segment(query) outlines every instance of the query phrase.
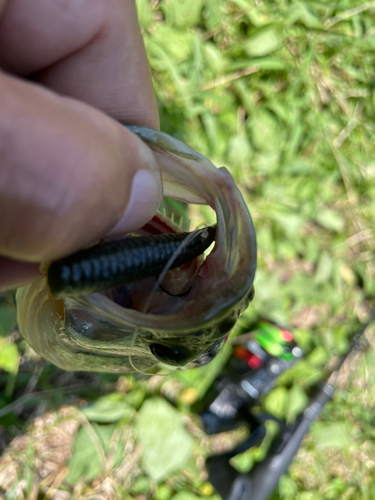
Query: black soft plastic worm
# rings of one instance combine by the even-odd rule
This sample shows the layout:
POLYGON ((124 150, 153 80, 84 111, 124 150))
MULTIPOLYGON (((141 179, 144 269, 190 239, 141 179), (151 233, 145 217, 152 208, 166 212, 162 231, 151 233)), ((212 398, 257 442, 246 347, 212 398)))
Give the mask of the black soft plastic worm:
POLYGON ((132 237, 97 245, 62 259, 51 264, 48 270, 48 283, 51 293, 56 296, 74 296, 92 293, 137 281, 160 274, 179 246, 187 236, 193 234, 187 244, 182 246, 170 268, 175 268, 188 262, 204 252, 215 239, 216 226, 211 226, 192 232, 170 233, 150 236, 132 237))

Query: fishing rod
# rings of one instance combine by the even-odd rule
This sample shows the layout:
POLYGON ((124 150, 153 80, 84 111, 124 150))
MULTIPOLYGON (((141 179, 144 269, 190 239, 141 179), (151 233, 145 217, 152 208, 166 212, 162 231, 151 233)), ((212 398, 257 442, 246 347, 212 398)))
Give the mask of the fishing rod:
MULTIPOLYGON (((306 408, 297 418, 295 424, 290 426, 270 415, 266 414, 259 416, 251 414, 251 407, 255 406, 260 396, 268 392, 278 376, 291 366, 303 354, 298 349, 289 332, 275 325, 260 323, 264 331, 279 328, 284 343, 283 348, 284 358, 270 355, 259 368, 248 375, 236 379, 224 377, 217 386, 218 395, 201 415, 207 433, 212 434, 229 428, 240 421, 247 422, 251 430, 249 438, 233 451, 209 458, 207 464, 210 481, 224 500, 267 500, 276 487, 281 477, 288 469, 312 423, 321 413, 324 407, 332 398, 340 371, 345 362, 357 352, 368 347, 368 343, 363 341, 364 332, 375 318, 375 309, 367 321, 352 339, 349 347, 336 364, 335 368, 324 381, 320 382, 315 388, 315 392, 306 408), (241 474, 230 465, 229 461, 233 456, 259 444, 265 435, 264 420, 269 419, 278 421, 280 429, 263 461, 256 464, 249 474, 241 474), (258 388, 258 394, 248 388, 258 388), (285 346, 285 342, 290 345, 288 350, 285 346), (285 359, 285 353, 289 355, 288 360, 285 359)), ((254 346, 247 344, 249 361, 262 354, 258 351, 258 356, 252 352, 254 346)), ((263 350, 266 345, 263 338, 263 350)))

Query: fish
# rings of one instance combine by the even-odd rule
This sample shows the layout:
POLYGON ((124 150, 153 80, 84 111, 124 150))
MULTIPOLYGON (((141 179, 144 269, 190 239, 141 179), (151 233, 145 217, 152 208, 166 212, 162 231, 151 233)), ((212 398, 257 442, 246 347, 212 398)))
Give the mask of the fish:
MULTIPOLYGON (((216 229, 212 250, 174 269, 167 266, 158 277, 148 277, 137 282, 83 295, 59 297, 51 294, 46 275, 17 290, 16 298, 18 322, 20 333, 40 356, 66 371, 94 371, 124 373, 137 371, 145 373, 160 362, 171 367, 188 368, 203 365, 211 360, 221 348, 240 315, 248 306, 254 296, 254 282, 257 260, 256 236, 250 213, 241 193, 226 167, 217 168, 205 157, 187 145, 166 133, 143 126, 123 124, 150 147, 161 169, 165 197, 191 204, 209 205, 216 213, 216 229), (173 293, 165 293, 165 288, 173 293), (180 290, 189 290, 180 294, 180 290)), ((135 233, 141 236, 166 232, 175 233, 180 229, 174 222, 158 212, 151 221, 135 233)))

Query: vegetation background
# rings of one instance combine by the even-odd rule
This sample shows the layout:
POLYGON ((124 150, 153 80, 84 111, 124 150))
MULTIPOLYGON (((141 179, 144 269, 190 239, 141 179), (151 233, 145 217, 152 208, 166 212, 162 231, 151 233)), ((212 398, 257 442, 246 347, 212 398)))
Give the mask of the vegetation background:
MULTIPOLYGON (((251 209, 257 233, 259 253, 255 300, 239 323, 240 329, 259 314, 290 326, 307 357, 286 374, 263 402, 266 409, 291 422, 308 401, 305 391, 320 378, 329 359, 345 350, 354 328, 368 316, 375 293, 374 245, 375 199, 375 1, 347 0, 138 0, 139 14, 159 103, 162 130, 176 136, 218 164, 228 166, 251 209)), ((238 435, 207 438, 191 414, 191 405, 202 397, 223 364, 227 351, 204 369, 150 378, 62 372, 39 358, 17 333, 13 293, 1 295, 0 312, 0 448, 0 499, 85 499, 190 500, 219 498, 207 481, 203 457, 230 444, 238 435)), ((375 364, 372 350, 352 360, 341 377, 340 389, 313 428, 272 498, 290 500, 375 500, 375 364)), ((274 428, 270 427, 264 444, 235 459, 237 469, 246 472, 264 455, 274 428)), ((374 331, 369 330, 368 341, 375 347, 374 331)))

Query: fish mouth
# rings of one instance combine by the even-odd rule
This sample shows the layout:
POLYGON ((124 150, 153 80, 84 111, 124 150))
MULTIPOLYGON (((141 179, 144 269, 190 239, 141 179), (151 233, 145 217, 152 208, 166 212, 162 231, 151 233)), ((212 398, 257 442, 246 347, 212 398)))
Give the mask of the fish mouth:
MULTIPOLYGON (((203 324, 200 320, 195 327, 185 328, 180 325, 168 328, 168 318, 183 314, 187 308, 190 315, 194 315, 194 304, 199 305, 200 299, 208 280, 214 280, 215 276, 206 269, 215 251, 215 240, 204 255, 199 255, 180 267, 168 270, 168 265, 160 275, 95 293, 82 297, 66 297, 65 302, 65 326, 70 335, 69 348, 82 355, 86 353, 115 363, 119 362, 121 367, 120 371, 124 371, 121 361, 124 357, 124 350, 134 349, 134 354, 127 358, 132 370, 145 371, 158 363, 175 368, 185 367, 189 369, 202 366, 210 362, 220 351, 224 345, 230 331, 235 325, 239 312, 247 306, 253 296, 253 289, 242 299, 240 307, 230 307, 203 324), (119 310, 136 324, 137 317, 141 316, 142 325, 134 332, 132 325, 127 332, 123 326, 115 323, 112 314, 107 321, 103 310, 112 313, 119 310), (88 312, 86 307, 80 307, 86 300, 95 308, 88 312), (149 323, 151 328, 145 328, 146 319, 149 323)), ((181 228, 165 215, 158 213, 143 227, 136 232, 138 236, 147 236, 181 232, 181 228)))
MULTIPOLYGON (((129 283, 116 286, 102 292, 107 297, 121 307, 153 315, 167 315, 179 310, 183 304, 196 298, 199 291, 195 290, 198 285, 199 280, 204 274, 205 261, 215 246, 215 227, 208 227, 205 231, 209 231, 206 244, 194 256, 188 257, 186 261, 176 266, 175 262, 187 246, 190 238, 190 246, 194 245, 197 238, 193 238, 195 232, 187 233, 181 233, 182 229, 169 218, 158 212, 148 223, 136 232, 137 236, 156 237, 160 235, 169 235, 173 236, 188 235, 178 245, 175 251, 171 253, 167 248, 162 257, 168 261, 150 276, 143 279, 136 279, 129 283)), ((150 246, 146 252, 148 257, 154 253, 160 257, 161 251, 150 246)), ((141 253, 139 249, 137 259, 142 260, 141 253)), ((137 244, 137 239, 133 238, 134 243, 137 244)))
MULTIPOLYGON (((98 358, 98 362, 104 359, 111 371, 125 371, 124 362, 129 366, 129 370, 146 372, 156 364, 160 363, 175 368, 192 368, 205 365, 219 353, 242 311, 246 309, 254 295, 253 279, 256 259, 255 239, 251 240, 253 247, 241 250, 240 245, 217 217, 217 228, 213 244, 204 255, 199 255, 176 269, 165 268, 159 275, 85 296, 65 299, 65 326, 69 334, 69 350, 76 344, 77 352, 98 358), (254 254, 253 269, 246 269, 246 259, 243 265, 242 255, 254 254), (126 326, 113 318, 126 318, 126 326), (231 277, 233 283, 228 287, 231 277)), ((158 213, 148 223, 136 232, 137 236, 147 236, 178 233, 182 229, 165 215, 158 213)))
MULTIPOLYGON (((123 284, 98 293, 122 308, 150 315, 161 316, 176 313, 188 302, 199 300, 199 282, 205 279, 205 263, 215 245, 215 239, 207 250, 177 268, 169 269, 170 261, 160 274, 155 276, 127 284, 123 284)), ((237 319, 236 315, 230 314, 223 318, 217 325, 214 337, 212 329, 209 335, 200 329, 192 331, 185 335, 177 335, 153 336, 144 336, 143 340, 155 362, 159 362, 172 367, 181 367, 185 366, 190 369, 202 366, 208 363, 220 352, 228 337, 228 331, 232 329, 237 319)), ((141 236, 153 236, 165 234, 177 234, 181 232, 181 226, 176 224, 172 218, 158 212, 147 224, 131 235, 141 236)), ((107 342, 110 337, 106 335, 107 342)))
MULTIPOLYGON (((83 370, 122 373, 147 370, 159 362, 175 367, 184 366, 197 360, 197 364, 204 364, 212 358, 222 345, 222 340, 233 327, 239 315, 248 305, 253 295, 253 283, 256 267, 256 237, 251 217, 246 204, 229 171, 223 167, 218 169, 205 157, 167 134, 146 127, 128 126, 129 130, 137 135, 150 147, 162 172, 164 196, 184 203, 205 205, 212 209, 216 217, 215 243, 209 254, 198 256, 175 269, 168 268, 158 274, 135 282, 80 296, 55 297, 51 294, 45 278, 19 290, 17 294, 19 327, 22 334, 38 354, 66 370, 83 370)), ((152 220, 137 232, 138 236, 179 232, 180 228, 161 214, 157 214, 152 220)))

